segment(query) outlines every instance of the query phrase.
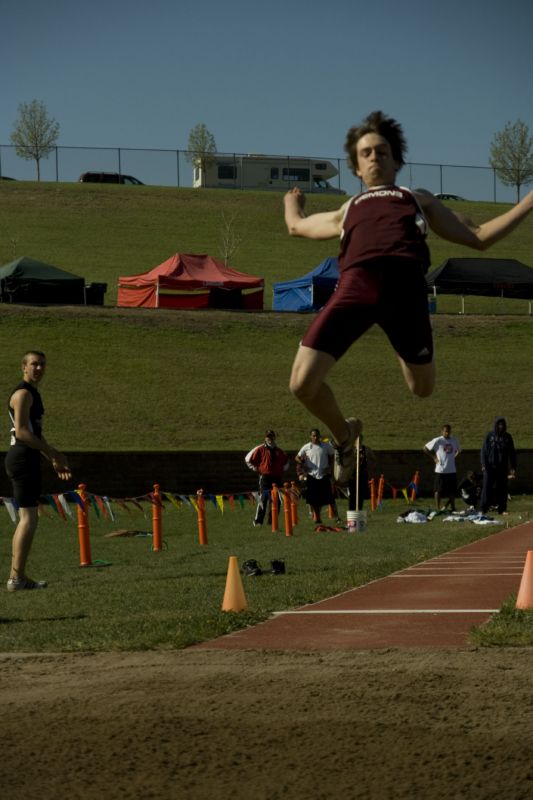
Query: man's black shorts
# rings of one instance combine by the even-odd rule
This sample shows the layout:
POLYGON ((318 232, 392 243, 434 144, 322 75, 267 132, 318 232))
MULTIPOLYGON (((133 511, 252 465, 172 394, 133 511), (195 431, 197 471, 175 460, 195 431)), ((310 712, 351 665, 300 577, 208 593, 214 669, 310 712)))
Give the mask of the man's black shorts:
POLYGON ((317 316, 302 340, 302 345, 331 354, 337 361, 373 324, 379 325, 385 332, 398 355, 406 362, 412 364, 428 364, 433 360, 433 342, 428 307, 426 282, 423 268, 416 261, 400 258, 389 258, 381 261, 370 262, 350 268, 342 273, 336 290, 326 305, 317 316))
POLYGON ((434 491, 440 495, 446 497, 455 497, 457 488, 456 473, 435 473, 434 480, 434 491))
POLYGON ((21 453, 15 445, 8 450, 5 460, 6 472, 12 483, 14 498, 19 507, 24 508, 38 507, 41 491, 41 471, 40 454, 37 450, 21 453))
POLYGON ((331 483, 331 478, 327 476, 321 479, 314 478, 310 475, 308 475, 306 483, 307 483, 306 502, 313 507, 320 507, 332 504, 333 502, 333 493, 331 483))

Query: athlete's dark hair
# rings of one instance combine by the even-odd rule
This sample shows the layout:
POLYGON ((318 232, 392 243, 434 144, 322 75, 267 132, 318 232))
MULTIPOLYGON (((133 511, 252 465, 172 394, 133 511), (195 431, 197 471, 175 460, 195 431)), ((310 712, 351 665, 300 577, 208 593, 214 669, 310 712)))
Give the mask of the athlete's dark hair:
POLYGON ((385 116, 382 111, 373 111, 358 126, 354 126, 348 131, 344 149, 348 154, 348 160, 351 168, 355 175, 358 167, 357 154, 357 143, 364 136, 370 133, 377 133, 386 139, 390 145, 393 157, 400 167, 404 165, 407 145, 402 128, 398 122, 392 118, 385 116))

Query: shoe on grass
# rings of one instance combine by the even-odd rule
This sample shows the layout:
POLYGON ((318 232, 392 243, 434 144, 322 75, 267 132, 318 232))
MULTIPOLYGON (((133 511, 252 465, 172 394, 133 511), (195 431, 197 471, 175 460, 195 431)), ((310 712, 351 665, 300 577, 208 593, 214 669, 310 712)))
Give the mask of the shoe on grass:
POLYGON ((346 421, 349 429, 349 436, 344 442, 338 445, 334 445, 335 449, 334 466, 334 480, 340 486, 346 486, 350 481, 354 472, 356 464, 356 456, 354 451, 354 447, 357 437, 361 435, 362 429, 362 422, 358 419, 349 417, 346 421))
POLYGON ((21 578, 12 578, 7 581, 7 591, 14 592, 24 590, 43 589, 47 587, 47 581, 35 581, 26 577, 21 578))

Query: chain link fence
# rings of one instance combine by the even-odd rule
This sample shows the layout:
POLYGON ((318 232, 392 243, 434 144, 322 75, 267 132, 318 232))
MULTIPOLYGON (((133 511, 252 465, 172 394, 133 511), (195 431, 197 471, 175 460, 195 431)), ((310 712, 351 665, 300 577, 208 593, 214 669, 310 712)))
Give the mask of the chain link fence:
MULTIPOLYGON (((114 147, 77 147, 57 146, 40 163, 41 181, 77 182, 83 172, 113 172, 133 176, 145 184, 162 186, 191 187, 193 182, 193 168, 187 150, 141 149, 114 147)), ((501 183, 492 167, 442 164, 429 164, 410 162, 405 165, 398 177, 398 182, 410 188, 422 187, 434 193, 450 193, 469 200, 500 202, 516 202, 516 190, 501 183)), ((37 180, 36 162, 19 158, 13 145, 0 145, 0 178, 12 178, 18 180, 37 180)), ((306 156, 310 161, 330 161, 337 170, 337 175, 329 181, 332 186, 351 195, 361 191, 361 182, 351 172, 345 158, 306 156)), ((236 159, 249 158, 249 154, 225 153, 212 156, 236 159)), ((277 158, 288 162, 302 157, 284 155, 277 158)))

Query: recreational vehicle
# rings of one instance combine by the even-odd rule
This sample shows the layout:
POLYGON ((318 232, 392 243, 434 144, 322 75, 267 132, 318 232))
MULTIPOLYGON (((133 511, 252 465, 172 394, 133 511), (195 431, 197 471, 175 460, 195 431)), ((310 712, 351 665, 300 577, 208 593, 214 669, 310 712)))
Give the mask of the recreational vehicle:
POLYGON ((193 187, 250 189, 263 190, 284 191, 297 186, 306 192, 315 193, 345 195, 343 191, 331 185, 328 180, 338 175, 338 170, 330 161, 300 157, 253 155, 226 155, 216 154, 209 159, 205 166, 197 162, 193 167, 193 187))

